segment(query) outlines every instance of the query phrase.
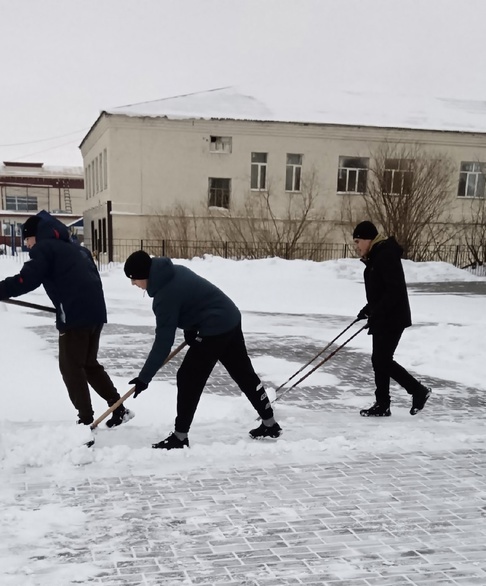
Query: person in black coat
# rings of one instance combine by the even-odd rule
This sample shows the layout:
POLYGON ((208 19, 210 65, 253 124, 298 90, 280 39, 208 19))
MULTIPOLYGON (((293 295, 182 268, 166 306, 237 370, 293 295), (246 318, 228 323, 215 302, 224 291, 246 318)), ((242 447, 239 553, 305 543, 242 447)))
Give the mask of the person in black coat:
POLYGON ((406 390, 412 397, 411 415, 415 415, 423 408, 432 391, 420 383, 404 368, 394 360, 394 354, 404 330, 412 324, 407 288, 401 260, 403 250, 393 237, 387 238, 383 237, 372 222, 365 221, 358 224, 352 234, 356 250, 365 266, 364 277, 367 303, 360 311, 357 318, 368 320, 368 331, 372 338, 372 365, 374 370, 376 390, 375 395, 376 401, 371 407, 360 411, 361 416, 390 416, 390 377, 406 390))
MULTIPOLYGON (((27 219, 22 229, 22 235, 29 252, 30 260, 25 263, 19 273, 0 282, 0 300, 25 294, 43 285, 56 310, 56 326, 59 331, 59 367, 71 401, 78 412, 78 423, 88 425, 95 421, 88 384, 111 406, 121 398, 109 376, 97 359, 101 331, 107 320, 106 306, 100 276, 89 251, 70 241, 66 225, 43 211, 27 219)), ((129 419, 134 415, 121 404, 114 412, 107 424, 111 428, 129 419)))
POLYGON ((127 258, 124 268, 126 276, 131 279, 132 284, 146 291, 153 300, 153 309, 156 319, 155 339, 151 350, 138 376, 128 383, 135 385, 134 399, 147 387, 169 354, 175 338, 176 329, 181 328, 189 348, 177 373, 177 413, 174 432, 160 442, 153 444, 152 448, 169 449, 189 447, 188 435, 202 392, 215 365, 219 361, 249 400, 262 420, 261 425, 249 432, 250 437, 257 439, 279 437, 282 431, 275 419, 272 407, 260 379, 255 372, 248 355, 241 327, 241 314, 233 301, 214 285, 184 266, 176 265, 167 257, 151 258, 146 252, 139 250, 127 258))

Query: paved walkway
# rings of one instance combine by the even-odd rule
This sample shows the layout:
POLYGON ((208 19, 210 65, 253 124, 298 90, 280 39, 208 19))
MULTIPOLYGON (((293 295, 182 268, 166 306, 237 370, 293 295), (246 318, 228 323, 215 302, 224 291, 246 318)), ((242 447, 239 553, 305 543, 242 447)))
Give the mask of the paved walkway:
MULTIPOLYGON (((90 538, 81 547, 73 536, 73 544, 63 543, 66 557, 97 564, 101 573, 85 583, 107 586, 162 585, 167 586, 291 586, 379 586, 486 585, 486 449, 468 449, 465 442, 464 449, 439 452, 388 453, 380 450, 365 459, 352 453, 337 462, 308 465, 276 465, 270 461, 264 470, 248 468, 221 472, 212 469, 168 476, 88 479, 71 488, 28 485, 19 494, 19 503, 45 501, 79 507, 92 518, 90 538), (114 510, 122 500, 124 507, 119 526, 112 525, 114 510), (118 551, 111 550, 115 538, 118 551)), ((141 328, 127 328, 114 325, 105 329, 103 363, 123 377, 134 375, 126 360, 142 359, 148 348, 139 348, 141 328), (124 341, 124 354, 119 353, 121 335, 124 341)), ((327 370, 353 383, 364 404, 369 397, 370 356, 345 349, 327 364, 327 370)), ((298 336, 276 341, 254 334, 247 339, 252 355, 267 354, 304 362, 320 348, 298 336)), ((459 419, 486 408, 485 398, 474 389, 461 387, 461 403, 453 396, 435 393, 434 406, 427 415, 432 421, 450 419, 450 410, 455 408, 459 419)), ((326 412, 343 409, 339 388, 333 395, 305 385, 287 394, 284 402, 326 412)), ((228 393, 228 381, 223 371, 217 369, 207 392, 228 393)), ((426 379, 436 389, 454 385, 442 380, 426 379)), ((177 364, 176 359, 159 377, 173 377, 177 364)), ((404 394, 396 394, 396 405, 406 404, 404 394)), ((149 346, 153 328, 146 328, 149 346)), ((339 325, 339 318, 327 318, 339 325)))

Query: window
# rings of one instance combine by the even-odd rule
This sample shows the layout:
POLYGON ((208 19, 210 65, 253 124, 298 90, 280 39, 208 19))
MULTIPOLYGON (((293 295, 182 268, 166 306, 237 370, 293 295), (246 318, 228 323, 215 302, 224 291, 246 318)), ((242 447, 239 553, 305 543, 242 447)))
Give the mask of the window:
POLYGON ((38 207, 38 202, 37 197, 29 196, 20 196, 6 195, 6 199, 5 202, 6 206, 6 210, 19 211, 37 211, 38 207))
POLYGON ((231 179, 221 178, 209 178, 209 188, 208 207, 219 207, 229 209, 231 188, 231 179))
POLYGON ((210 152, 227 153, 232 153, 232 138, 230 137, 210 136, 210 152))
POLYGON ((413 178, 413 160, 407 159, 386 159, 385 162, 384 181, 385 193, 392 195, 407 195, 411 193, 413 178))
POLYGON ((365 193, 366 191, 368 166, 369 162, 369 158, 361 158, 340 156, 337 183, 337 191, 343 193, 365 193))
POLYGON ((301 190, 301 185, 302 163, 303 155, 299 154, 287 154, 286 174, 285 189, 287 191, 293 191, 297 192, 301 190))
POLYGON ((103 169, 104 185, 104 189, 107 189, 108 187, 107 165, 107 149, 104 149, 103 154, 104 152, 103 161, 103 169))
POLYGON ((462 162, 458 188, 458 196, 460 197, 485 198, 485 187, 486 163, 472 162, 462 162))
POLYGON ((251 190, 266 190, 267 163, 267 153, 252 152, 251 155, 251 190))

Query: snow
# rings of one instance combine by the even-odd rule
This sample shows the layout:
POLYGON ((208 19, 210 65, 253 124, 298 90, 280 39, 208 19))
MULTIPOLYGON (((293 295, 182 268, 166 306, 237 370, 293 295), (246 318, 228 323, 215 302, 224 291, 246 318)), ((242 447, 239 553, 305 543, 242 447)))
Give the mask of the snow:
MULTIPOLYGON (((201 469, 222 470, 287 463, 338 462, 345 454, 374 453, 380 444, 399 454, 427 445, 430 452, 484 443, 484 418, 468 420, 413 418, 403 409, 394 411, 393 425, 365 426, 354 411, 363 406, 363 398, 355 395, 351 384, 321 369, 311 375, 313 385, 344 388, 343 411, 328 414, 279 401, 277 405, 277 418, 286 431, 282 438, 272 443, 248 441, 247 432, 255 423, 255 414, 245 397, 204 393, 190 435, 191 449, 169 453, 151 449, 151 445, 171 432, 175 413, 175 380, 154 381, 140 397, 126 403, 137 415, 130 423, 112 430, 99 426, 94 450, 83 445, 94 433, 74 423, 75 415, 57 368, 55 339, 39 335, 39 327, 47 326, 55 337, 52 315, 0 303, 1 328, 0 347, 3 398, 0 419, 1 518, 5 543, 18 543, 18 554, 8 556, 5 570, 9 585, 69 583, 61 565, 47 582, 28 582, 26 576, 29 543, 36 542, 39 551, 52 549, 59 525, 81 535, 90 528, 84 513, 49 501, 48 495, 27 512, 16 504, 15 489, 19 473, 28 474, 29 481, 70 487, 86 477, 97 478, 156 475, 164 479, 175 473, 191 473, 201 469)), ((243 311, 243 328, 249 340, 258 333, 283 342, 290 336, 302 336, 324 346, 343 329, 333 324, 333 316, 350 323, 364 303, 363 265, 354 259, 320 262, 273 259, 237 261, 208 257, 201 259, 174 261, 188 266, 226 291, 243 311)), ((486 324, 483 296, 421 293, 418 284, 486 281, 445 263, 416 263, 404 261, 415 325, 405 333, 397 353, 398 360, 421 375, 454 381, 486 392, 483 343, 486 324)), ((111 324, 153 328, 154 322, 150 299, 128 282, 120 265, 108 268, 102 275, 111 324)), ((304 364, 269 354, 253 357, 257 373, 274 383, 269 395, 304 364)), ((18 272, 21 266, 19 259, 0 258, 0 279, 18 272)), ((368 354, 370 350, 370 337, 360 333, 349 343, 350 347, 368 354)), ((49 306, 50 302, 41 288, 21 299, 49 306)), ((94 571, 90 564, 77 564, 76 577, 80 580, 94 571)), ((128 379, 110 372, 121 393, 128 389, 128 379)), ((151 345, 146 333, 138 333, 136 339, 141 346, 151 345)), ((93 395, 96 417, 107 408, 93 395)), ((139 357, 129 359, 135 376, 142 364, 139 357)), ((102 335, 102 352, 107 349, 102 335)))
POLYGON ((173 119, 182 118, 224 119, 350 125, 418 129, 479 132, 486 132, 486 100, 463 99, 417 95, 413 93, 333 90, 325 86, 318 86, 312 91, 303 91, 301 87, 284 85, 274 82, 213 89, 213 90, 113 108, 107 113, 134 116, 168 117, 173 119))

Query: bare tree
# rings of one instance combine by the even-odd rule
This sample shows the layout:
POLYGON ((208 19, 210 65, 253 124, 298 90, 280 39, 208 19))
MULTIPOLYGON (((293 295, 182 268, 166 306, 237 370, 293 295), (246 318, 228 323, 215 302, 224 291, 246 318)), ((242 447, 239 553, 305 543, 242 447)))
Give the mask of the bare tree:
POLYGON ((243 205, 228 211, 224 222, 219 222, 217 231, 221 239, 240 242, 240 252, 249 258, 261 254, 262 248, 266 255, 288 258, 301 257, 302 247, 305 247, 304 257, 312 259, 329 230, 326 223, 324 208, 319 205, 319 192, 316 170, 302 177, 301 191, 281 193, 273 190, 270 184, 266 190, 248 192, 243 205))
POLYGON ((442 245, 450 241, 453 233, 451 229, 450 206, 453 176, 453 164, 449 158, 438 153, 427 152, 421 145, 392 144, 384 143, 372 153, 368 175, 367 188, 363 198, 365 215, 383 228, 384 233, 395 236, 404 249, 404 257, 422 261, 427 258, 442 245))
POLYGON ((486 262, 486 200, 484 190, 479 197, 470 200, 470 212, 469 216, 464 222, 464 237, 468 253, 468 264, 474 267, 483 266, 486 262))

